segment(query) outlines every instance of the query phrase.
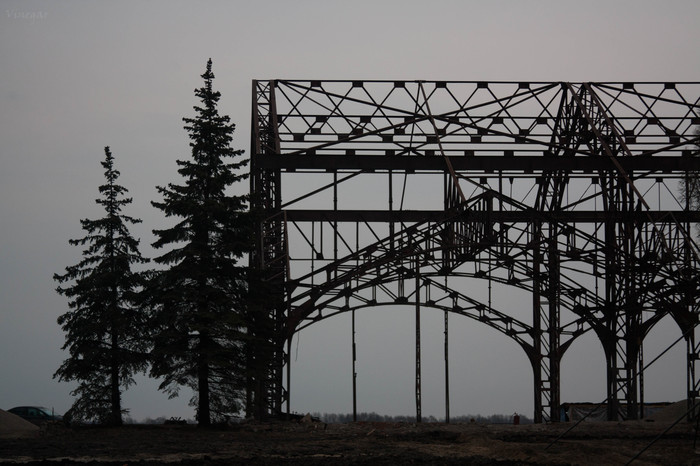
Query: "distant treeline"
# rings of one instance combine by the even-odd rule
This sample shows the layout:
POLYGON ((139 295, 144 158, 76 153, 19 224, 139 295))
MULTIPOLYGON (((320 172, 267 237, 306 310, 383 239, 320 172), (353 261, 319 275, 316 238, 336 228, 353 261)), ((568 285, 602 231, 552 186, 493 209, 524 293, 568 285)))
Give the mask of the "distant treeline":
MULTIPOLYGON (((486 416, 480 415, 469 415, 451 416, 450 423, 504 424, 513 424, 513 415, 495 414, 486 416)), ((386 415, 382 415, 375 412, 368 413, 364 412, 357 415, 357 422, 372 422, 415 423, 415 416, 401 415, 394 416, 386 415)), ((314 418, 326 423, 349 423, 353 422, 353 414, 324 413, 315 412, 310 414, 314 418)), ((147 418, 139 422, 127 416, 124 421, 125 424, 159 424, 170 423, 176 421, 180 421, 180 418, 168 418, 164 417, 152 418, 147 418)), ((445 422, 445 418, 437 418, 431 415, 423 417, 422 422, 429 423, 436 423, 445 422)), ((525 415, 519 414, 520 418, 520 424, 532 424, 533 420, 525 415)), ((197 422, 193 419, 183 420, 183 421, 191 424, 197 422)))
MULTIPOLYGON (((482 424, 512 424, 514 420, 514 415, 494 414, 488 416, 478 415, 470 415, 450 416, 450 423, 470 423, 472 422, 482 424)), ((357 414, 357 421, 362 422, 416 422, 415 416, 403 415, 392 416, 390 415, 382 415, 375 412, 368 413, 364 412, 357 414)), ((348 423, 353 422, 353 414, 321 413, 316 412, 311 414, 313 418, 317 418, 326 423, 348 423)), ((422 422, 430 423, 445 422, 445 418, 439 418, 431 415, 422 417, 422 422)), ((532 419, 519 413, 519 424, 529 424, 534 423, 532 419)))

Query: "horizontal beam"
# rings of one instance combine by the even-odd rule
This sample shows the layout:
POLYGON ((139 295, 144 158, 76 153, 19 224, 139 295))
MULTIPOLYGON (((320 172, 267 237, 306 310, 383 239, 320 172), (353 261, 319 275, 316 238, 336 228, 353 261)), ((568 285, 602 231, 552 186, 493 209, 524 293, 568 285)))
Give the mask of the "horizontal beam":
MULTIPOLYGON (((445 217, 445 211, 409 210, 397 211, 375 210, 298 210, 293 209, 285 211, 287 220, 294 222, 312 222, 316 221, 341 222, 402 223, 414 223, 426 221, 442 221, 445 217)), ((642 212, 614 213, 599 211, 562 211, 560 212, 548 212, 547 217, 557 221, 569 223, 597 223, 609 220, 622 222, 627 221, 649 222, 649 218, 655 223, 700 222, 700 212, 694 211, 689 212, 681 211, 654 211, 642 212)), ((532 221, 536 218, 531 212, 517 211, 492 211, 489 218, 494 222, 515 223, 532 221)))
MULTIPOLYGON (((254 160, 256 166, 264 169, 288 171, 301 170, 337 170, 350 169, 370 171, 375 170, 425 171, 446 171, 446 162, 442 156, 389 156, 379 155, 375 156, 343 155, 283 155, 265 156, 255 155, 254 160)), ((456 171, 461 172, 477 171, 484 172, 510 171, 528 173, 535 173, 554 170, 575 171, 594 174, 600 171, 618 171, 608 157, 556 156, 450 156, 448 158, 456 171)), ((636 156, 615 158, 627 173, 639 171, 645 171, 657 173, 681 173, 689 171, 700 171, 700 157, 676 156, 636 156)))
MULTIPOLYGON (((485 81, 463 80, 391 80, 373 79, 359 80, 337 79, 309 80, 287 79, 257 79, 253 82, 264 82, 273 81, 276 83, 297 84, 302 85, 306 84, 312 87, 319 87, 324 83, 351 83, 360 87, 365 84, 376 83, 392 83, 395 85, 416 84, 420 83, 425 84, 478 84, 486 88, 491 85, 517 84, 524 88, 529 88, 530 85, 544 85, 559 84, 563 85, 564 81, 525 81, 503 80, 485 81)), ((700 85, 699 81, 676 81, 672 82, 664 81, 584 81, 598 86, 605 85, 622 85, 626 89, 631 89, 636 85, 647 85, 658 84, 675 87, 677 85, 700 85)), ((584 82, 571 81, 570 84, 580 84, 584 82)))

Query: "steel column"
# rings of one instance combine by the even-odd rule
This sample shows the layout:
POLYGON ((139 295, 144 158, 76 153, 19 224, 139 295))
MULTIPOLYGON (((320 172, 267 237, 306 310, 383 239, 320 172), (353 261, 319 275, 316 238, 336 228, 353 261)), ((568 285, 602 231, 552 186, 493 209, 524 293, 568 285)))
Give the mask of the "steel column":
POLYGON ((421 346, 421 337, 420 294, 420 269, 418 259, 416 259, 415 266, 415 387, 416 409, 416 422, 418 423, 422 422, 422 389, 421 346))
POLYGON ((449 346, 448 342, 449 334, 448 321, 449 315, 447 309, 444 312, 444 353, 445 375, 445 422, 450 424, 450 394, 449 385, 450 381, 449 374, 449 346))
POLYGON ((357 377, 356 364, 357 358, 355 337, 356 333, 355 326, 355 311, 353 310, 351 315, 352 323, 351 327, 352 333, 352 390, 353 422, 357 422, 357 377))

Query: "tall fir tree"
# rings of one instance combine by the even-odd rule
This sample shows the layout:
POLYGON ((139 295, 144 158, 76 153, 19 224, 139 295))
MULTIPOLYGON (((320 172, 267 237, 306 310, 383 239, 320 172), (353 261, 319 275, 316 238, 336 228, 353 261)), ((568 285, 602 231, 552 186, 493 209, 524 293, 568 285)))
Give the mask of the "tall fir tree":
POLYGON ((147 316, 135 304, 142 278, 140 273, 132 271, 132 266, 149 262, 138 252, 139 241, 131 235, 128 226, 142 221, 123 214, 121 209, 133 201, 125 196, 128 190, 116 182, 120 174, 114 167, 114 159, 109 148, 105 146, 104 174, 107 182, 99 187, 100 197, 95 201, 104 208, 106 215, 98 220, 82 219, 81 224, 86 236, 68 241, 73 246, 85 246, 82 259, 78 264, 67 267, 64 274, 54 274, 54 280, 63 285, 57 288, 58 293, 69 298, 70 311, 60 316, 57 321, 67 335, 63 350, 67 349, 70 355, 53 375, 63 381, 78 381, 78 387, 70 393, 76 397, 71 412, 74 419, 117 425, 122 424, 122 415, 127 411, 122 408, 121 392, 133 383, 133 374, 147 369, 147 341, 143 333, 147 316))
POLYGON ((153 231, 158 240, 152 245, 156 248, 171 247, 168 251, 154 260, 166 268, 154 272, 147 294, 153 312, 155 333, 151 375, 164 378, 160 388, 172 397, 177 395, 181 386, 189 386, 196 393, 190 403, 196 407, 198 424, 205 425, 239 411, 244 385, 242 346, 246 331, 244 317, 246 286, 246 267, 238 266, 238 261, 249 250, 250 234, 246 195, 232 195, 228 193, 230 187, 248 176, 239 172, 248 162, 241 157, 244 151, 231 149, 232 135, 235 129, 228 116, 219 115, 217 105, 221 94, 212 89, 213 74, 211 58, 203 75, 204 86, 194 91, 202 106, 194 106, 195 118, 183 118, 190 140, 191 160, 177 160, 179 174, 186 180, 182 185, 171 184, 157 188, 164 201, 151 203, 167 216, 180 219, 172 228, 153 231))

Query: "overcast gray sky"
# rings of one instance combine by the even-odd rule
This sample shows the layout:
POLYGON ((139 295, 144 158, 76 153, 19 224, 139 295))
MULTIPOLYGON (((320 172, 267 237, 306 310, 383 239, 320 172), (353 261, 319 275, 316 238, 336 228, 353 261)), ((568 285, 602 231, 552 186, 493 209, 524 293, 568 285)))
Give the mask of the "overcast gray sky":
MULTIPOLYGON (((177 180, 175 159, 188 157, 188 140, 180 118, 193 115, 194 89, 199 86, 207 58, 213 58, 216 88, 222 93, 220 110, 237 124, 234 146, 249 151, 251 79, 334 79, 604 81, 700 81, 700 2, 695 0, 495 1, 402 0, 308 1, 1 1, 0 6, 0 409, 22 404, 41 404, 63 412, 71 406, 70 384, 54 382, 52 375, 66 355, 60 349, 64 336, 55 319, 68 309, 64 298, 56 294, 52 275, 77 262, 81 250, 68 244, 68 239, 82 236, 79 219, 103 215, 94 201, 102 176, 103 146, 110 145, 124 184, 135 200, 128 213, 145 221, 132 232, 142 240, 142 253, 152 258, 152 229, 168 225, 149 202, 156 198, 155 186, 177 180)), ((532 417, 532 376, 529 363, 516 344, 499 334, 469 321, 452 318, 451 414, 522 412, 532 417)), ((358 313, 358 410, 413 415, 413 314, 386 309, 379 314, 358 313)), ((302 332, 293 347, 293 411, 348 412, 352 410, 349 315, 341 315, 302 332)), ((576 342, 563 360, 562 401, 601 401, 605 396, 603 351, 591 334, 576 342)), ((442 314, 425 310, 423 339, 435 341, 424 346, 424 415, 442 416, 442 314)), ((125 393, 125 404, 135 418, 170 416, 194 417, 187 395, 172 401, 156 391, 154 382, 141 377, 139 385, 125 393)), ((647 401, 674 401, 684 397, 684 347, 677 347, 646 378, 647 401)), ((644 354, 649 360, 675 337, 673 325, 665 320, 653 332, 644 354)))

